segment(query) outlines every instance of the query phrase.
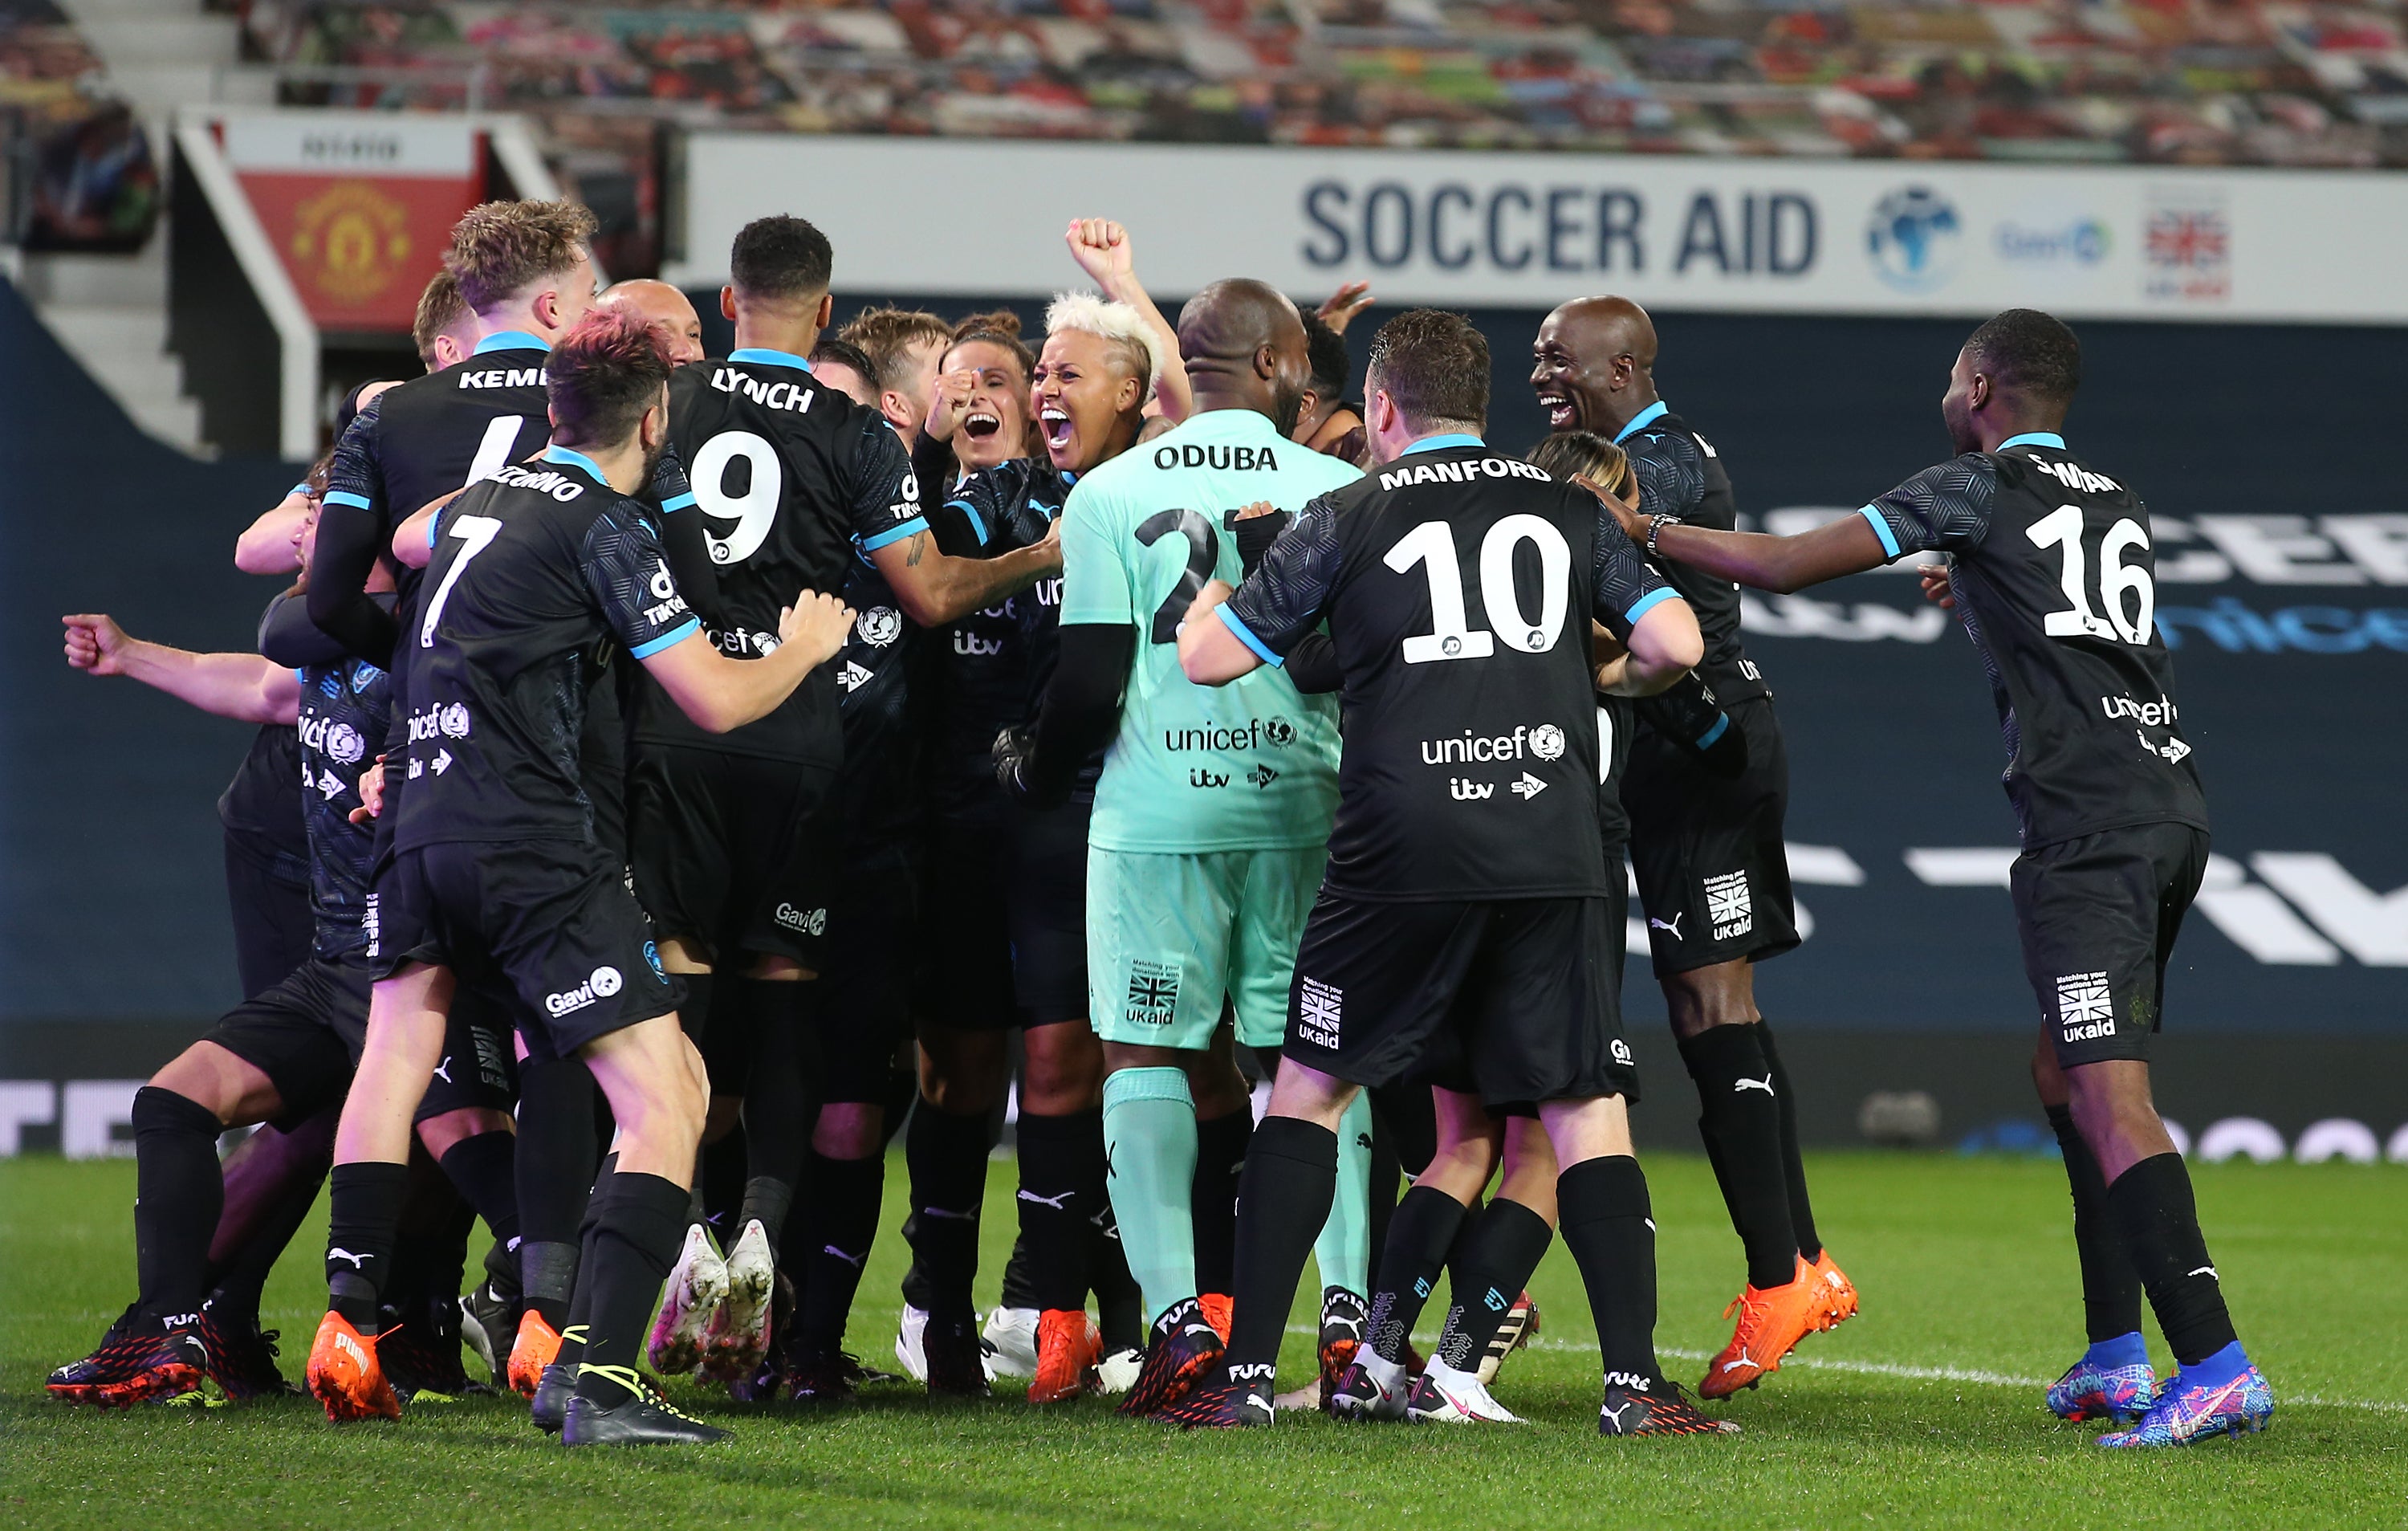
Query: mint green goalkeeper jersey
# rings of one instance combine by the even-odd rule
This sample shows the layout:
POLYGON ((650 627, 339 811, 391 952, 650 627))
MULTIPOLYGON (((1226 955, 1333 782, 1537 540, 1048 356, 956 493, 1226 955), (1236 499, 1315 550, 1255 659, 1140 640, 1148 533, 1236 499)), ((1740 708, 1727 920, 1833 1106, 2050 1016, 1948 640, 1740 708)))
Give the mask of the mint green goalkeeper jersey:
POLYGON ((1195 594, 1212 577, 1238 585, 1242 573, 1232 528, 1238 510, 1262 501, 1293 513, 1315 497, 1360 478, 1357 469, 1283 438, 1267 416, 1246 410, 1206 412, 1081 477, 1068 498, 1063 518, 1063 624, 1133 625, 1138 639, 1117 734, 1105 760, 1089 828, 1090 845, 1114 851, 1187 853, 1319 845, 1327 839, 1337 799, 1338 705, 1335 696, 1301 696, 1281 669, 1268 665, 1225 687, 1201 687, 1187 681, 1177 661, 1176 632, 1195 594))

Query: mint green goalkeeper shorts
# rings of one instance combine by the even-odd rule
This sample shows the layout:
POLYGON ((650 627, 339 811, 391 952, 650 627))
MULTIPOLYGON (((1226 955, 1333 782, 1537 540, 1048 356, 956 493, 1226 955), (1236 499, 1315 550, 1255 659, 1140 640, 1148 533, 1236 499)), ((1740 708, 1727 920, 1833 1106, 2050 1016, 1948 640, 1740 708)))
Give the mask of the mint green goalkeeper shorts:
POLYGON ((1204 1051, 1222 1015, 1225 995, 1234 1005, 1237 1041, 1254 1048, 1275 1048, 1283 1040, 1295 961, 1303 929, 1321 883, 1326 847, 1308 847, 1169 854, 1089 849, 1086 916, 1091 1023, 1106 1042, 1204 1051))

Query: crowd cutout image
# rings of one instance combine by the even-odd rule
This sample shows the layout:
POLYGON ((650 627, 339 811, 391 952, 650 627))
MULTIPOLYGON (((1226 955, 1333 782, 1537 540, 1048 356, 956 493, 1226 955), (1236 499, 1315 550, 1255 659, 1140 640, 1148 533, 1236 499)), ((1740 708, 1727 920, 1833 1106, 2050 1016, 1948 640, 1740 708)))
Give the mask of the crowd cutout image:
POLYGON ((2133 490, 2068 445, 2080 343, 2048 314, 2009 310, 1932 365, 1954 455, 1800 536, 1742 533, 1723 455, 1656 390, 1656 332, 1638 305, 1606 294, 1564 302, 1532 337, 1529 382, 1551 432, 1526 454, 1489 441, 1489 343, 1460 315, 1417 308, 1378 323, 1350 390, 1370 294, 1352 283, 1315 310, 1240 276, 1160 312, 1117 223, 1080 220, 1064 236, 1080 276, 1031 338, 1010 313, 834 312, 838 252, 802 216, 767 214, 736 236, 720 300, 735 345, 715 358, 684 293, 642 280, 595 291, 592 214, 569 202, 495 202, 463 216, 418 314, 423 376, 355 390, 325 459, 237 539, 236 566, 281 581, 252 653, 195 654, 135 638, 107 614, 64 617, 65 659, 260 727, 222 807, 244 1000, 136 1095, 135 1296, 92 1350, 48 1379, 68 1405, 182 1407, 294 1392, 259 1315, 264 1279, 330 1181, 324 1308, 300 1381, 337 1423, 394 1418, 490 1385, 568 1446, 723 1440, 654 1379, 687 1375, 741 1405, 873 1403, 881 1387, 1053 1404, 1104 1394, 1129 1418, 1193 1428, 1267 1426, 1292 1408, 1363 1423, 1515 1423, 1499 1374, 1540 1320, 1526 1287, 1555 1238, 1570 1252, 1599 1337, 1602 1435, 1729 1435, 1719 1407, 1861 1304, 1815 1219, 1792 1089, 1753 970, 1799 945, 1783 839, 1788 773, 1772 686, 1739 634, 1739 587, 1789 591, 1913 556, 1989 668, 2023 838, 2013 903, 2041 1022, 2031 1075, 2064 1152, 2080 1256, 2085 1346, 2045 1404, 2120 1449, 2261 1429, 2273 1394, 2241 1346, 2148 1076, 2165 962, 2207 860, 2208 819, 2154 607, 2148 511, 2133 490), (1689 1388, 1658 1363, 1655 1219, 1628 1118, 1641 1092, 1619 1004, 1637 915, 1743 1260, 1730 1339, 1689 1388), (986 1179, 1010 1099, 1018 1234, 991 1314, 974 1307, 986 1179), (1324 1287, 1312 1375, 1276 1376, 1307 1254, 1324 1287), (910 1247, 899 1311, 859 1287, 888 1220, 910 1247), (2157 1376, 2140 1335, 2144 1295, 2179 1366, 2157 1376), (910 1205, 883 1206, 887 1150, 900 1135, 910 1205), (1442 1276, 1451 1295, 1427 1354, 1412 1339, 1442 1276))

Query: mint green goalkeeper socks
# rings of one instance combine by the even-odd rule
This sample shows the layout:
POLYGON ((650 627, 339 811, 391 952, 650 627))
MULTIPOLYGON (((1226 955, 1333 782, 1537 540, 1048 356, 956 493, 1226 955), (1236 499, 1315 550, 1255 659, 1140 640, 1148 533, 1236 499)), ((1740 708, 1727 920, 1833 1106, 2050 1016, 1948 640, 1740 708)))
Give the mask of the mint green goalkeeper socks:
POLYGON ((1369 1092, 1358 1091, 1340 1120, 1337 1133, 1339 1151, 1336 1190, 1331 1211, 1313 1247, 1323 1287, 1340 1287, 1361 1298, 1369 1294, 1369 1212, 1371 1118, 1369 1092))
POLYGON ((1108 1076, 1102 1092, 1108 1186, 1128 1270, 1140 1286, 1149 1325, 1175 1303, 1197 1295, 1192 1214, 1193 1180, 1197 1154, 1197 1132, 1193 1096, 1183 1069, 1153 1067, 1119 1070, 1108 1076))

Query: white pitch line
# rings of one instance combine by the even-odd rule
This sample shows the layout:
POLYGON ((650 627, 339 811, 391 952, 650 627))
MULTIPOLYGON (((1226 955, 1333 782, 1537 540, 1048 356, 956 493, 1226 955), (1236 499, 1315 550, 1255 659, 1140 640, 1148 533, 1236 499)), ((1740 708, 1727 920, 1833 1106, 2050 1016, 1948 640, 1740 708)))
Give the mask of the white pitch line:
MULTIPOLYGON (((1794 1355, 1784 1360, 1784 1366, 1918 1380, 1939 1380, 1999 1387, 2044 1388, 2054 1379, 2022 1376, 1977 1368, 1914 1365, 1829 1357, 1794 1355)), ((2277 1406, 2350 1408, 2384 1412, 2408 1413, 2408 1403, 2350 1399, 2333 1399, 2312 1395, 2287 1395, 2277 1393, 2277 1406)), ((1600 1348, 1592 1342, 1534 1337, 1524 1342, 1530 1349, 1597 1354, 1600 1348)), ((1709 1359, 1709 1351, 1662 1347, 1659 1356, 1695 1361, 1709 1359)), ((1312 1326, 1288 1325, 1287 1333, 1317 1336, 1318 1330, 1312 1326)), ((1416 1341, 1431 1342, 1436 1336, 1416 1334, 1416 1341)))

